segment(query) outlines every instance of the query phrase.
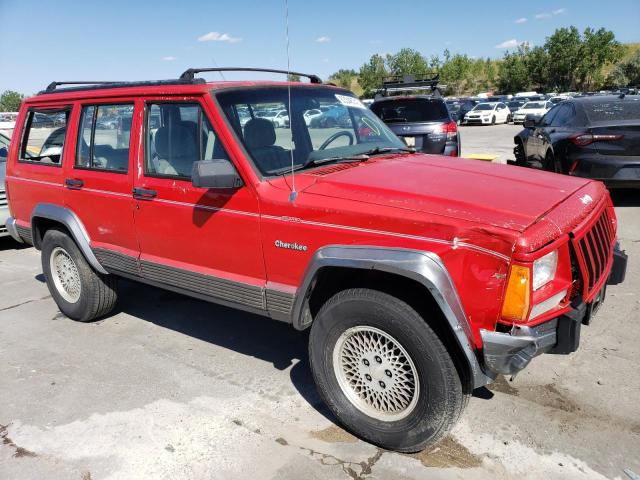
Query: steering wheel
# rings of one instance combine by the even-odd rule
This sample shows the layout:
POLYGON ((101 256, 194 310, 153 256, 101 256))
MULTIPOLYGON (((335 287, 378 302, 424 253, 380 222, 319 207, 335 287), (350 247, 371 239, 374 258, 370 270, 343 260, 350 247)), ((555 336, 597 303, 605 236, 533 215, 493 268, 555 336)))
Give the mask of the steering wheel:
POLYGON ((342 136, 347 136, 349 139, 349 145, 353 145, 354 142, 354 138, 353 134, 346 130, 341 131, 337 132, 332 135, 323 142, 319 148, 319 150, 323 150, 327 148, 331 143, 337 139, 342 136))

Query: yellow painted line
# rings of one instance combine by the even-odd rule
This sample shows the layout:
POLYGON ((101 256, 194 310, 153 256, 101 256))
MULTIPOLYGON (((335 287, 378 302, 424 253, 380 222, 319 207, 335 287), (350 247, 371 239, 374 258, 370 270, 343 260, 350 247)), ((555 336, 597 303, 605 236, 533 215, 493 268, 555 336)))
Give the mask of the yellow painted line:
POLYGON ((483 154, 468 154, 470 155, 465 155, 465 158, 467 158, 485 161, 493 161, 499 157, 497 155, 483 154))

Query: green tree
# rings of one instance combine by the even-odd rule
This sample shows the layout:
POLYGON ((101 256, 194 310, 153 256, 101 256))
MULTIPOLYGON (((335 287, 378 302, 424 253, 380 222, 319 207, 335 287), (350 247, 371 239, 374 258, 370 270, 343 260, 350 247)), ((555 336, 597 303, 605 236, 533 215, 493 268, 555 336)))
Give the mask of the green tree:
POLYGON ((351 69, 341 69, 329 76, 329 80, 342 88, 351 89, 354 79, 357 79, 358 74, 355 70, 351 69))
POLYGON ((22 101, 24 97, 23 95, 15 91, 9 90, 5 90, 0 96, 0 111, 7 112, 14 112, 18 110, 22 101))
POLYGON ((607 83, 612 86, 636 86, 640 85, 640 50, 639 50, 627 60, 617 64, 607 78, 607 83))
POLYGON ((372 97, 377 89, 380 88, 385 77, 389 75, 384 58, 378 54, 374 54, 368 62, 361 66, 359 73, 359 83, 363 90, 363 97, 372 97))
POLYGON ((580 61, 577 70, 578 83, 580 88, 588 90, 592 89, 603 84, 604 80, 603 67, 608 63, 614 63, 620 60, 624 50, 621 44, 616 41, 613 33, 602 28, 596 31, 590 28, 586 28, 583 34, 582 45, 580 51, 580 61))
POLYGON ((300 82, 301 80, 300 76, 296 74, 288 74, 287 79, 290 82, 300 82))
POLYGON ((581 64, 582 43, 580 34, 576 27, 572 26, 570 27, 557 29, 551 36, 547 38, 545 43, 544 48, 548 55, 549 65, 549 81, 547 85, 552 88, 557 88, 561 90, 571 90, 577 88, 577 72, 581 64))
POLYGON ((552 90, 555 86, 550 80, 550 58, 545 48, 540 46, 527 49, 524 59, 529 79, 529 84, 528 88, 532 88, 536 90, 552 90))
POLYGON ((425 58, 416 50, 409 48, 404 48, 395 54, 388 54, 386 57, 386 62, 387 68, 392 75, 407 75, 411 74, 418 75, 424 75, 429 71, 429 67, 425 58))
POLYGON ((499 66, 498 73, 498 89, 504 93, 514 93, 520 91, 526 91, 530 86, 531 82, 527 60, 528 49, 523 45, 514 52, 506 52, 499 66))

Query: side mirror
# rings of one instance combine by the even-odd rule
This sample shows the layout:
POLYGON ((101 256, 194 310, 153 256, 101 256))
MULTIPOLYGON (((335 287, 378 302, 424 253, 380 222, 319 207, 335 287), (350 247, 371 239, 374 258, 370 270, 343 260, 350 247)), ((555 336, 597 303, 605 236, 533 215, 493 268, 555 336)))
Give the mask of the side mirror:
POLYGON ((243 181, 230 161, 223 159, 214 159, 212 160, 203 160, 194 162, 192 169, 192 183, 194 187, 202 188, 225 189, 237 189, 243 185, 243 181))
POLYGON ((529 129, 533 128, 538 124, 538 120, 535 116, 528 114, 525 118, 524 122, 523 123, 523 127, 529 129))

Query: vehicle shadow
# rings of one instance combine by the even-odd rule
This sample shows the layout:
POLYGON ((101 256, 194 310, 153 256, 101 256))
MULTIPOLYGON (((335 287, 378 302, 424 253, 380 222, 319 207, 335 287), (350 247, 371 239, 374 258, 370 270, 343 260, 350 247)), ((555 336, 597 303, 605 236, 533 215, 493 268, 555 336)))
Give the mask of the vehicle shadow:
POLYGON ((30 244, 20 243, 16 242, 13 238, 9 237, 2 237, 0 240, 0 251, 15 250, 23 250, 21 249, 31 248, 30 244))
POLYGON ((290 325, 253 314, 202 301, 196 299, 132 281, 121 279, 120 290, 125 293, 119 299, 117 310, 154 324, 233 351, 269 362, 278 370, 290 368, 290 378, 293 385, 308 404, 332 422, 336 420, 321 400, 317 392, 309 366, 308 357, 308 331, 300 332, 293 329, 290 325))
POLYGON ((614 206, 619 207, 635 207, 640 206, 640 191, 637 189, 611 189, 610 192, 611 196, 614 206))

